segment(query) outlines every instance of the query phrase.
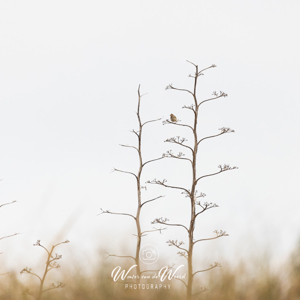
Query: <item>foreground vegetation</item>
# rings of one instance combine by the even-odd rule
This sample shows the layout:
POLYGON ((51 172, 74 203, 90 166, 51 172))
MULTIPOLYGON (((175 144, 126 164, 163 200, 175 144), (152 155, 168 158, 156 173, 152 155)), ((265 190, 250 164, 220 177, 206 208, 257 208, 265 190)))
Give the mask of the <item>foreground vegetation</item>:
MULTIPOLYGON (((200 276, 201 284, 207 288, 207 290, 193 298, 198 299, 213 300, 245 299, 280 300, 284 299, 289 300, 296 300, 300 299, 300 246, 292 254, 287 262, 283 265, 275 269, 271 267, 268 258, 262 258, 259 263, 257 260, 253 261, 241 262, 234 267, 224 263, 222 267, 200 276)), ((185 298, 185 291, 179 281, 173 279, 171 289, 145 289, 140 291, 127 289, 124 288, 124 283, 119 284, 112 281, 110 275, 114 265, 108 260, 104 259, 99 267, 94 269, 89 275, 85 274, 77 265, 77 269, 68 269, 67 266, 55 271, 66 285, 62 288, 51 290, 44 294, 42 300, 59 299, 85 300, 116 299, 124 300, 135 299, 169 299, 176 300, 185 298)), ((0 300, 23 299, 35 299, 32 295, 27 295, 26 290, 38 291, 38 284, 37 279, 30 276, 24 276, 17 272, 9 272, 11 273, 0 276, 0 300)), ((47 283, 50 287, 53 278, 47 283)), ((194 283, 200 286, 200 282, 194 283)))

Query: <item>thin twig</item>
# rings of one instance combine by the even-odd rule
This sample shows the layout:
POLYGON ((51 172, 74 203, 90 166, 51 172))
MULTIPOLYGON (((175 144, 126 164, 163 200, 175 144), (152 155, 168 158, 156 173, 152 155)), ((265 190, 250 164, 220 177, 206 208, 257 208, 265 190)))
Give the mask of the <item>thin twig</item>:
POLYGON ((132 148, 136 150, 137 152, 138 150, 135 146, 127 145, 119 144, 121 145, 119 146, 125 147, 132 148))
POLYGON ((137 179, 138 179, 136 175, 134 173, 127 171, 125 171, 114 168, 114 172, 115 171, 128 174, 132 175, 137 179))
POLYGON ((150 120, 145 122, 140 126, 144 127, 143 126, 149 123, 158 121, 162 119, 163 118, 158 118, 160 119, 150 120))
POLYGON ((0 205, 0 208, 6 205, 12 204, 17 202, 15 199, 14 201, 7 203, 3 203, 5 204, 0 205))
POLYGON ((5 236, 0 238, 0 240, 11 237, 17 235, 19 235, 19 233, 16 233, 11 235, 5 236))
POLYGON ((135 221, 136 219, 136 217, 132 215, 127 213, 123 213, 111 212, 108 210, 104 210, 101 208, 99 208, 103 211, 99 214, 97 215, 106 214, 104 213, 108 214, 121 215, 129 216, 133 218, 135 221))
POLYGON ((217 267, 221 267, 222 266, 218 263, 213 264, 215 265, 211 265, 211 267, 206 269, 197 271, 192 274, 192 276, 194 276, 198 273, 205 272, 213 269, 217 267))
POLYGON ((159 196, 157 197, 156 197, 152 199, 148 200, 141 204, 141 207, 147 203, 154 201, 163 197, 166 197, 164 196, 159 196))
POLYGON ((143 167, 147 164, 152 162, 157 161, 164 158, 164 156, 154 159, 148 161, 142 164, 142 168, 143 167))
POLYGON ((175 186, 166 185, 165 182, 168 182, 165 179, 162 181, 154 179, 155 180, 149 181, 148 181, 145 183, 154 184, 161 185, 165 187, 170 188, 177 189, 185 191, 189 196, 190 194, 190 193, 186 188, 175 186))
POLYGON ((192 244, 196 244, 198 242, 212 240, 225 236, 229 236, 228 235, 225 231, 219 231, 221 232, 216 231, 214 232, 217 232, 217 236, 211 238, 199 239, 193 242, 195 243, 192 244))

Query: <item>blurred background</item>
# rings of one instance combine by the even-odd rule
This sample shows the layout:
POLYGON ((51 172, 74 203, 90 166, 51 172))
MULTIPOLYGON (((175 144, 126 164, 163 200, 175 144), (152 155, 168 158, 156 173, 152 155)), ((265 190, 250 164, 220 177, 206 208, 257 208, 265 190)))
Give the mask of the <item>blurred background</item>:
MULTIPOLYGON (((133 149, 119 147, 119 144, 135 145, 137 140, 130 130, 137 129, 137 88, 140 83, 142 92, 141 115, 144 121, 159 118, 166 119, 172 113, 185 123, 189 123, 192 117, 190 111, 181 109, 183 105, 191 105, 193 100, 189 95, 164 89, 171 82, 175 87, 192 88, 193 81, 187 75, 194 73, 194 67, 185 60, 198 64, 200 69, 216 64, 217 68, 207 70, 199 80, 198 99, 208 99, 213 91, 225 91, 229 96, 203 105, 200 116, 199 131, 201 136, 217 134, 220 127, 230 127, 236 132, 203 142, 199 155, 199 175, 218 171, 217 165, 227 163, 240 169, 203 179, 198 190, 207 194, 205 201, 219 204, 219 208, 209 210, 197 223, 197 238, 213 237, 213 230, 225 230, 230 236, 199 245, 195 266, 204 268, 216 261, 224 264, 222 271, 214 270, 216 275, 240 267, 242 261, 253 274, 266 264, 272 276, 287 265, 296 250, 300 235, 299 206, 299 113, 300 107, 298 94, 299 72, 299 13, 300 5, 298 1, 220 1, 132 1, 9 1, 3 0, 0 4, 0 132, 1 136, 0 159, 0 205, 16 199, 16 203, 0 208, 0 237, 16 233, 21 234, 0 241, 0 273, 19 271, 26 266, 37 267, 44 254, 39 248, 31 246, 39 239, 47 246, 68 239, 72 243, 61 246, 62 266, 74 275, 74 263, 86 277, 100 269, 105 251, 112 254, 133 255, 135 247, 135 228, 131 218, 101 214, 100 208, 118 212, 136 213, 136 193, 134 179, 124 174, 112 172, 113 168, 136 172, 139 160, 133 149)), ((179 192, 150 185, 143 194, 144 200, 161 195, 165 197, 147 206, 142 217, 144 231, 154 227, 149 223, 158 217, 167 217, 170 221, 186 223, 189 218, 189 206, 186 199, 179 192)), ((180 135, 192 140, 187 131, 179 127, 163 125, 161 121, 145 126, 143 145, 144 160, 156 158, 169 149, 175 152, 183 150, 163 141, 168 138, 180 135)), ((189 165, 176 160, 167 159, 150 165, 144 170, 143 181, 166 178, 169 184, 190 182, 189 165)), ((155 244, 159 250, 161 262, 167 264, 180 264, 185 261, 176 255, 177 251, 165 243, 170 239, 187 240, 183 231, 176 227, 149 234, 143 242, 155 244)), ((114 267, 118 262, 111 258, 114 267)))

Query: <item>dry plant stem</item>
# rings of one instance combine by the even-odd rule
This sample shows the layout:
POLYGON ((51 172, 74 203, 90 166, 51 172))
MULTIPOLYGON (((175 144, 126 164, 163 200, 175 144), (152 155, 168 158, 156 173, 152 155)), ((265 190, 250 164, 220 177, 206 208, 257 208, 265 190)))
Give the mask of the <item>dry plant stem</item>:
POLYGON ((5 236, 0 238, 0 240, 14 236, 19 234, 20 233, 16 233, 11 235, 5 236))
POLYGON ((47 251, 48 255, 47 260, 43 276, 41 279, 39 291, 37 299, 40 299, 43 292, 43 288, 47 273, 54 267, 50 268, 51 263, 51 259, 53 251, 55 247, 54 244, 49 252, 44 246, 43 248, 47 251))
POLYGON ((191 214, 189 230, 189 237, 188 260, 188 271, 187 294, 187 299, 191 299, 192 295, 193 273, 193 258, 194 234, 196 214, 195 205, 195 200, 194 198, 197 181, 196 166, 198 147, 197 129, 198 115, 198 110, 199 108, 196 96, 196 91, 198 75, 198 66, 196 66, 194 89, 193 96, 195 104, 193 133, 194 135, 194 148, 192 154, 192 179, 191 198, 190 196, 191 202, 191 214))
POLYGON ((141 246, 142 233, 141 232, 140 217, 142 205, 141 190, 141 176, 143 168, 142 151, 142 131, 143 127, 141 122, 140 113, 140 102, 141 98, 140 91, 140 86, 138 89, 138 102, 137 115, 139 126, 139 131, 137 135, 138 141, 138 148, 139 164, 139 168, 137 178, 137 195, 138 203, 135 221, 136 221, 137 235, 137 241, 135 257, 137 268, 136 272, 138 276, 138 283, 140 283, 141 270, 140 265, 140 259, 139 255, 141 246))
MULTIPOLYGON (((61 266, 56 261, 62 258, 62 256, 57 254, 53 255, 53 252, 56 247, 62 244, 70 242, 67 240, 65 241, 52 246, 50 251, 49 250, 41 244, 39 239, 35 245, 34 243, 34 246, 38 246, 44 249, 47 253, 47 259, 46 264, 43 275, 42 277, 33 272, 31 272, 31 269, 27 267, 23 269, 20 273, 25 273, 30 274, 38 278, 40 282, 39 289, 37 296, 35 298, 38 300, 42 299, 41 298, 43 293, 50 290, 64 287, 64 285, 61 281, 56 284, 52 283, 52 284, 49 288, 45 289, 44 290, 44 285, 46 278, 46 277, 50 270, 59 268, 61 266)), ((26 292, 30 295, 33 296, 29 291, 26 292)))
POLYGON ((142 134, 144 125, 148 124, 148 123, 160 120, 160 119, 155 120, 151 120, 144 123, 142 123, 140 113, 140 103, 142 97, 140 93, 140 85, 138 91, 138 99, 137 116, 139 127, 138 132, 134 131, 135 135, 137 136, 138 142, 138 146, 137 148, 139 160, 139 167, 138 172, 136 177, 137 199, 138 203, 137 208, 135 219, 137 232, 137 241, 135 257, 135 261, 137 266, 136 271, 138 278, 138 284, 140 281, 141 273, 140 260, 140 256, 139 258, 140 253, 141 245, 143 234, 141 229, 140 220, 141 210, 144 204, 154 201, 162 197, 160 196, 142 203, 142 197, 141 192, 142 188, 141 181, 141 177, 144 166, 149 163, 162 159, 162 157, 145 162, 143 162, 142 153, 142 134))
POLYGON ((217 204, 207 203, 201 204, 200 200, 197 203, 196 199, 203 196, 203 194, 197 195, 196 187, 200 180, 206 177, 213 176, 228 170, 236 169, 236 167, 231 168, 227 165, 219 166, 220 170, 217 172, 197 177, 197 160, 198 150, 200 143, 207 139, 215 137, 230 132, 234 132, 233 130, 224 127, 220 129, 221 133, 214 135, 208 136, 198 140, 198 134, 197 129, 199 114, 199 108, 203 103, 227 96, 226 94, 222 92, 218 93, 214 92, 213 97, 199 102, 197 98, 197 85, 199 76, 203 75, 202 71, 215 67, 214 65, 199 71, 198 66, 193 63, 188 61, 190 63, 195 67, 195 74, 188 76, 194 79, 194 83, 192 91, 186 89, 176 88, 171 84, 165 89, 169 89, 188 93, 192 96, 194 104, 182 107, 192 110, 194 118, 192 126, 186 124, 176 123, 167 120, 162 123, 167 124, 186 127, 192 130, 193 136, 193 142, 192 146, 185 145, 186 138, 174 137, 166 140, 166 142, 173 143, 191 150, 191 159, 187 158, 183 158, 184 154, 180 152, 177 156, 168 150, 164 157, 179 159, 184 159, 191 163, 192 175, 192 183, 189 189, 177 186, 167 185, 165 179, 161 181, 156 179, 147 183, 149 183, 161 185, 165 187, 182 190, 186 197, 190 198, 190 219, 189 226, 185 226, 181 224, 173 224, 167 223, 168 219, 158 218, 153 221, 154 224, 158 223, 170 226, 179 226, 184 228, 188 233, 188 245, 187 249, 180 246, 184 243, 172 240, 168 240, 169 246, 174 246, 181 250, 178 254, 186 258, 188 265, 187 283, 181 280, 186 285, 186 299, 189 300, 195 295, 200 293, 193 294, 193 279, 196 274, 207 271, 220 266, 220 264, 216 263, 209 268, 193 272, 193 263, 194 245, 199 242, 216 239, 223 236, 227 236, 226 232, 220 231, 216 231, 216 237, 204 239, 199 239, 195 241, 194 236, 196 218, 202 213, 210 208, 217 207, 217 204), (196 205, 199 205, 203 210, 199 212, 196 211, 196 205))
POLYGON ((107 255, 123 258, 133 258, 135 261, 136 267, 137 283, 140 283, 140 278, 142 273, 140 263, 140 252, 142 240, 142 237, 146 235, 146 233, 164 230, 155 228, 152 230, 142 231, 141 226, 141 213, 142 209, 145 205, 149 203, 158 200, 164 196, 159 196, 152 199, 147 200, 143 202, 142 199, 142 189, 141 178, 144 167, 148 164, 165 158, 163 156, 158 158, 152 159, 148 161, 144 162, 142 155, 142 139, 143 129, 145 125, 153 122, 161 120, 161 119, 150 120, 143 123, 142 122, 140 113, 141 99, 143 95, 140 94, 140 85, 138 88, 138 98, 137 113, 136 111, 138 122, 138 130, 132 130, 132 133, 136 135, 137 139, 137 146, 127 145, 120 144, 123 147, 131 148, 138 152, 139 165, 137 173, 131 172, 124 170, 116 169, 115 167, 114 171, 124 173, 130 175, 134 177, 136 181, 137 201, 137 209, 135 215, 127 213, 111 212, 109 210, 105 210, 101 209, 103 213, 107 213, 111 214, 128 216, 134 219, 136 226, 136 232, 137 242, 135 252, 135 256, 107 255))
POLYGON ((12 204, 18 201, 15 200, 14 201, 7 203, 2 204, 1 203, 0 208, 6 205, 12 204))
MULTIPOLYGON (((19 235, 19 233, 15 233, 13 234, 1 237, 0 236, 0 240, 11 237, 18 235, 19 235)), ((6 203, 1 204, 0 207, 0 208, 6 205, 9 205, 17 202, 15 199, 14 201, 6 203)), ((0 274, 0 275, 4 275, 9 273, 3 273, 5 274, 0 274)), ((1 255, 3 253, 1 252, 0 252, 1 255)))

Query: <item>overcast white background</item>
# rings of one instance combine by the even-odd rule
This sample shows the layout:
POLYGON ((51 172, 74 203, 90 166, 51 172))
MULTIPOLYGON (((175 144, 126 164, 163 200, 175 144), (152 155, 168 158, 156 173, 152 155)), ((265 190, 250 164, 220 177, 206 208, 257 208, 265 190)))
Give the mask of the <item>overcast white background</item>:
MULTIPOLYGON (((299 110, 299 27, 299 1, 173 1, 3 1, 0 5, 0 178, 0 203, 18 200, 15 204, 0 209, 0 236, 20 232, 19 236, 1 241, 1 264, 5 264, 4 271, 12 266, 20 269, 33 263, 41 251, 31 246, 38 238, 47 245, 67 238, 72 242, 60 248, 68 248, 79 257, 91 257, 101 248, 116 254, 123 251, 121 245, 128 243, 127 255, 135 246, 133 221, 124 217, 105 215, 97 216, 101 208, 135 213, 135 181, 124 174, 112 173, 112 168, 135 171, 138 161, 133 150, 120 147, 120 143, 133 145, 136 141, 130 130, 137 128, 136 114, 137 88, 140 83, 142 93, 149 93, 142 98, 141 114, 143 119, 168 118, 171 112, 188 124, 192 115, 180 108, 193 102, 187 95, 172 91, 164 91, 169 82, 178 87, 192 88, 192 80, 187 76, 195 70, 186 60, 194 61, 201 69, 216 63, 217 68, 208 70, 199 80, 199 99, 206 99, 215 90, 228 92, 228 98, 206 103, 201 110, 199 129, 202 136, 218 133, 218 128, 231 126, 235 133, 208 140, 203 143, 199 156, 199 174, 215 172, 219 164, 227 163, 240 169, 204 179, 200 186, 201 191, 207 194, 207 201, 216 203, 221 207, 209 211, 198 223, 197 236, 209 237, 215 229, 227 230, 229 236, 199 248, 199 257, 209 264, 219 257, 232 261, 240 255, 247 257, 268 250, 279 260, 284 260, 296 244, 300 234, 299 206, 299 110)), ((152 229, 150 222, 156 217, 167 217, 172 221, 187 222, 189 215, 189 204, 179 193, 149 185, 145 198, 164 194, 164 199, 145 207, 143 229, 152 229)), ((145 160, 158 157, 168 149, 181 150, 162 141, 176 135, 190 136, 177 126, 165 126, 159 121, 148 126, 144 133, 145 160)), ((165 160, 145 168, 143 180, 168 178, 168 183, 189 183, 188 166, 179 161, 165 160)), ((162 235, 155 233, 144 240, 159 245, 163 256, 168 254, 171 261, 178 262, 176 251, 165 244, 166 239, 185 239, 182 230, 167 229, 162 235)))

